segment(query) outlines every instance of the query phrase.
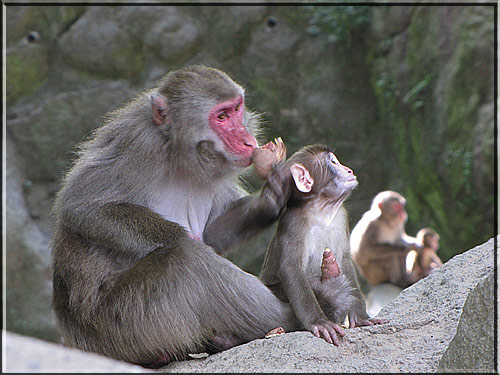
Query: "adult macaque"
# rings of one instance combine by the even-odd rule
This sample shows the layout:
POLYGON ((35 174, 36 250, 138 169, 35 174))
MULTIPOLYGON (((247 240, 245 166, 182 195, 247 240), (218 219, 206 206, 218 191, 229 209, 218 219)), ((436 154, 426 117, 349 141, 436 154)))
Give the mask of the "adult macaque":
POLYGON ((243 89, 220 70, 203 67, 193 67, 169 73, 156 89, 146 92, 118 111, 81 147, 79 158, 66 176, 54 206, 56 223, 53 241, 53 303, 58 323, 67 345, 150 367, 159 367, 172 360, 185 358, 188 353, 221 350, 260 337, 278 326, 291 330, 301 328, 289 306, 281 301, 255 277, 241 270, 217 253, 226 252, 275 221, 287 200, 289 172, 277 165, 272 168, 260 193, 255 196, 245 196, 238 183, 238 173, 248 166, 257 143, 253 134, 258 126, 256 116, 245 109, 243 89))
POLYGON ((285 163, 290 170, 292 183, 292 192, 285 209, 281 216, 275 233, 266 254, 260 278, 282 301, 289 302, 303 326, 318 337, 322 337, 328 342, 339 345, 337 334, 343 336, 344 332, 339 325, 348 314, 351 327, 387 322, 379 319, 368 320, 364 299, 361 293, 350 254, 348 238, 347 214, 342 204, 358 183, 351 169, 342 165, 328 147, 317 145, 302 148, 285 163))
POLYGON ((419 280, 427 276, 433 271, 443 265, 442 261, 436 253, 439 248, 439 242, 440 236, 436 231, 430 228, 422 228, 417 234, 416 238, 423 248, 422 250, 415 254, 415 260, 412 271, 416 275, 419 280))
POLYGON ((366 212, 353 229, 350 240, 353 259, 361 274, 371 285, 375 285, 388 282, 403 288, 413 284, 416 280, 415 274, 406 271, 406 258, 411 249, 420 250, 421 246, 416 239, 407 235, 404 228, 407 217, 405 209, 406 200, 398 193, 391 191, 383 191, 374 198, 370 210, 366 212))

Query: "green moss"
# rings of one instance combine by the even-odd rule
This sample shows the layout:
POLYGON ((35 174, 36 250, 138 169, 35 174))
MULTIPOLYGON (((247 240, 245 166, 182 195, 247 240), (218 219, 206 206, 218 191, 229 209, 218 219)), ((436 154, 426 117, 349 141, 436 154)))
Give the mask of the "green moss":
POLYGON ((386 129, 385 133, 390 137, 387 147, 391 147, 395 161, 395 167, 391 175, 391 185, 400 188, 408 203, 409 220, 407 228, 410 235, 425 225, 440 231, 442 242, 442 255, 445 260, 452 256, 455 249, 465 249, 491 237, 492 233, 488 220, 491 216, 475 191, 473 164, 474 156, 474 126, 477 122, 479 110, 489 99, 492 88, 492 60, 493 43, 492 12, 485 11, 485 7, 468 7, 459 12, 453 12, 447 7, 416 7, 407 31, 404 54, 399 50, 388 56, 374 59, 373 86, 378 99, 380 120, 373 128, 386 129), (401 64, 405 65, 404 75, 397 75, 401 64))
POLYGON ((30 45, 17 48, 7 53, 6 68, 6 77, 7 101, 9 105, 13 104, 19 98, 34 92, 43 83, 48 71, 47 53, 44 48, 38 45, 30 45))
POLYGON ((35 5, 29 6, 23 8, 23 16, 18 23, 12 24, 9 21, 9 9, 7 9, 7 21, 8 41, 18 40, 26 35, 30 31, 34 30, 40 33, 42 41, 54 40, 80 16, 85 10, 86 6, 53 6, 35 5))

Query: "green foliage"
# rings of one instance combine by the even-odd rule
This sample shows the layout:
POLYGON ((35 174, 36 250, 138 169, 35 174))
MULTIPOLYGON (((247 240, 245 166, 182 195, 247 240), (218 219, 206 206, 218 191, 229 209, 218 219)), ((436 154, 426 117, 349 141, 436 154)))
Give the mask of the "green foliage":
MULTIPOLYGON (((477 134, 473 130, 477 122, 479 109, 488 102, 487 95, 492 86, 491 75, 483 74, 489 66, 478 62, 478 55, 489 49, 484 45, 480 50, 475 43, 470 43, 471 39, 476 40, 477 29, 472 28, 466 32, 461 31, 452 55, 446 61, 443 56, 443 46, 435 42, 441 26, 442 14, 418 7, 409 26, 405 53, 402 57, 405 64, 404 74, 399 73, 401 60, 394 60, 385 56, 374 58, 372 82, 378 101, 379 115, 378 128, 392 139, 387 145, 394 159, 394 168, 391 172, 391 186, 396 186, 407 199, 409 218, 407 229, 411 235, 424 226, 434 227, 441 235, 441 247, 440 254, 445 261, 458 251, 467 249, 489 238, 494 234, 491 225, 493 210, 477 192, 478 175, 474 167, 477 134)), ((468 19, 465 15, 461 20, 455 19, 455 25, 468 19)), ((385 46, 392 43, 378 43, 385 46)))
POLYGON ((310 15, 309 26, 307 30, 311 34, 318 34, 323 33, 327 35, 329 42, 338 42, 344 44, 350 45, 352 40, 353 34, 358 31, 369 25, 371 21, 371 8, 368 6, 308 6, 306 8, 310 15))
POLYGON ((47 51, 42 47, 38 45, 28 45, 26 46, 21 46, 15 49, 11 49, 7 54, 6 68, 7 74, 6 86, 7 90, 7 100, 10 106, 21 97, 33 93, 44 81, 48 72, 48 61, 47 51))

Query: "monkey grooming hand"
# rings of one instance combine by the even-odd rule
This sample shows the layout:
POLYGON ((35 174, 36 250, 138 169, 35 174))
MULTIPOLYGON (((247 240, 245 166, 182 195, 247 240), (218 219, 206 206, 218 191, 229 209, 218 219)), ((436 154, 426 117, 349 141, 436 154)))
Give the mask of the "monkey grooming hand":
POLYGON ((286 158, 286 147, 280 136, 273 141, 267 143, 261 147, 254 149, 252 156, 252 161, 254 165, 254 169, 257 176, 262 179, 266 179, 274 163, 284 161, 286 158))
POLYGON ((321 268, 321 280, 322 282, 338 276, 340 275, 341 271, 336 258, 332 251, 327 247, 323 253, 323 258, 321 268))

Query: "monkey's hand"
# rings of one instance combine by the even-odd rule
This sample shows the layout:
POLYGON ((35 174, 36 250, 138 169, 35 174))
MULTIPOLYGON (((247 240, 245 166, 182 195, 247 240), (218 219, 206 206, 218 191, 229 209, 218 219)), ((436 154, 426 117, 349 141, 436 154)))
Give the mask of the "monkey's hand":
POLYGON ((290 178, 290 171, 285 162, 281 162, 279 163, 274 163, 267 177, 267 181, 262 188, 259 200, 259 204, 262 210, 264 210, 268 214, 270 218, 274 219, 278 217, 285 205, 289 197, 291 191, 290 178))
POLYGON ((312 323, 309 329, 317 338, 322 338, 329 343, 336 345, 334 346, 339 346, 339 340, 337 334, 343 337, 345 334, 341 327, 339 325, 332 322, 326 319, 319 319, 312 323))

